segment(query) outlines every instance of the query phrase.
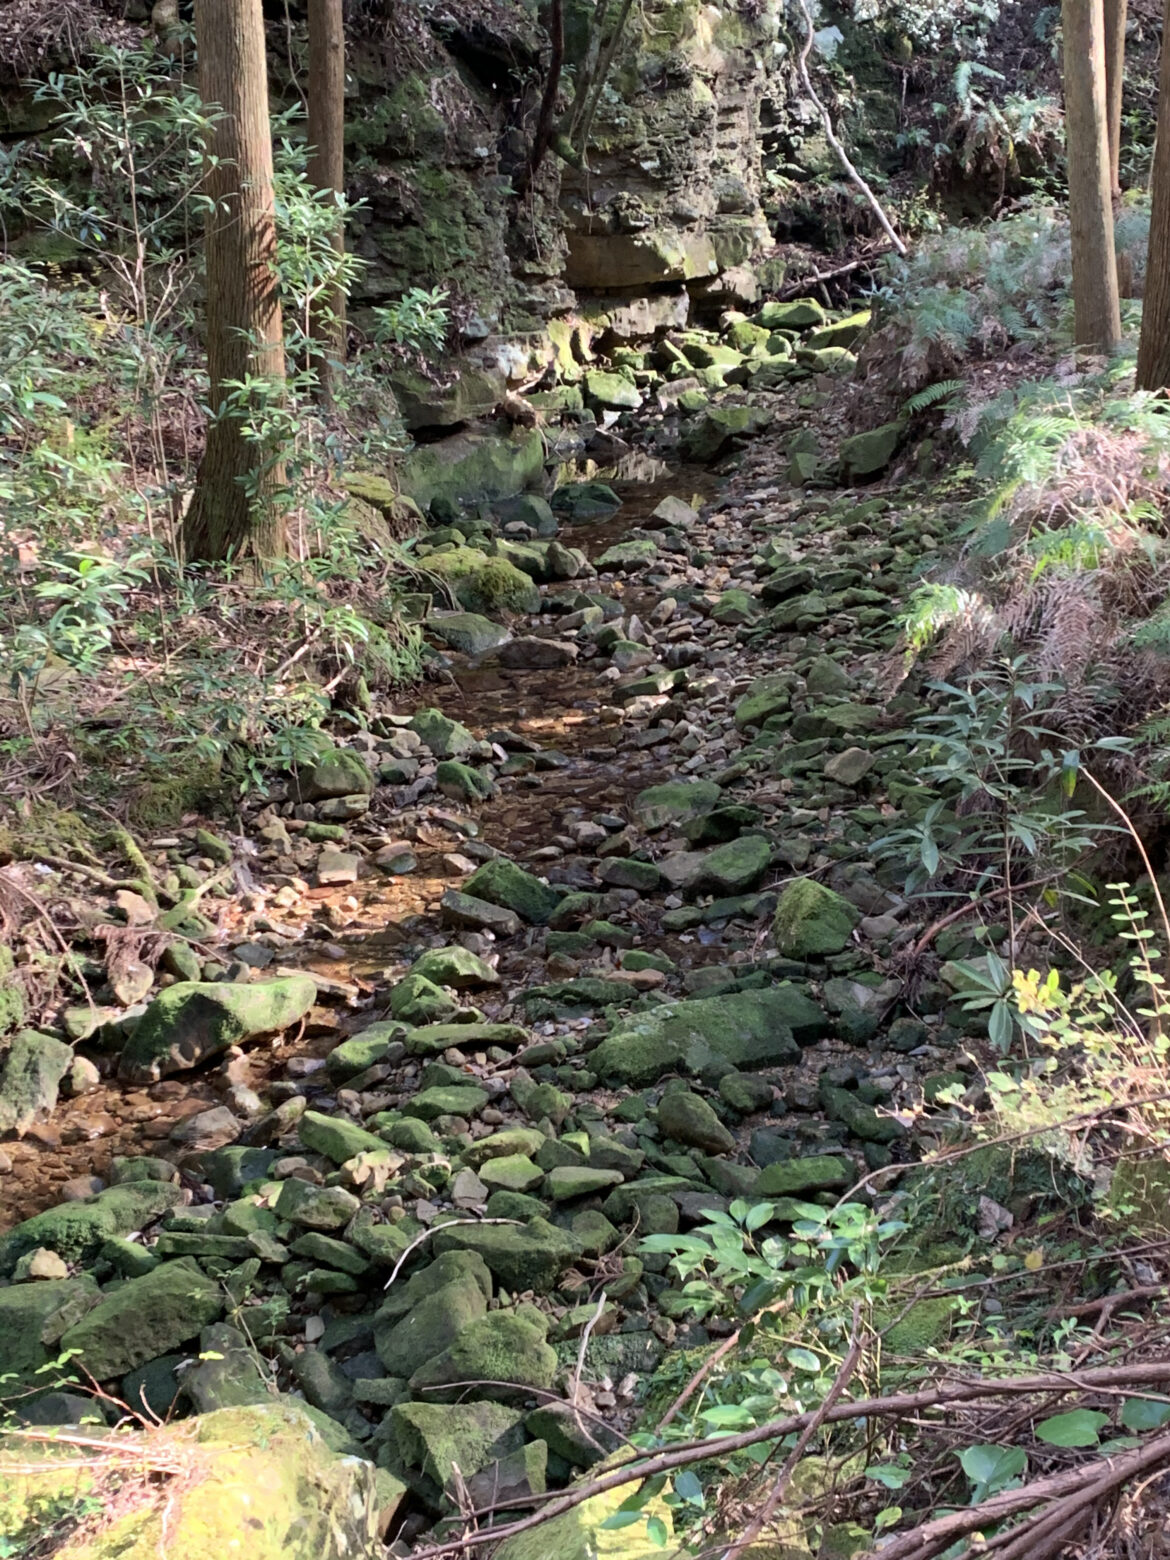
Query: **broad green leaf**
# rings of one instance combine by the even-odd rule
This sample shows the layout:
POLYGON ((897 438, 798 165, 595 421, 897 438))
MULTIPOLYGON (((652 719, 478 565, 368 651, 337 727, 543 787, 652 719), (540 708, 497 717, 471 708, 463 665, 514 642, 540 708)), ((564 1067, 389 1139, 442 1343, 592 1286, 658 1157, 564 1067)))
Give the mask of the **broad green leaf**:
POLYGON ((659 1548, 664 1548, 668 1540, 668 1530, 665 1523, 661 1517, 654 1516, 647 1519, 647 1535, 652 1544, 659 1548))
POLYGON ((875 1518, 875 1532, 881 1532, 897 1523, 902 1515, 902 1508, 898 1506, 890 1506, 880 1511, 875 1518))
POLYGON ((702 1486, 696 1475, 690 1469, 684 1469, 675 1478, 673 1482, 674 1493, 683 1501, 701 1507, 704 1503, 704 1496, 702 1486))
POLYGON ((799 1370, 811 1373, 819 1373, 822 1368, 822 1361, 816 1354, 805 1348, 796 1347, 788 1350, 786 1356, 789 1363, 799 1370))
POLYGON ((1011 1010, 1006 1002, 998 1001, 991 1008, 989 1018, 989 1037, 993 1045, 1001 1052, 1006 1052, 1011 1044, 1013 1020, 1011 1010))
POLYGON ((740 1404, 725 1404, 715 1405, 702 1411, 699 1416, 707 1424, 718 1427, 750 1428, 754 1422, 751 1416, 740 1404))
POLYGON ((888 1489, 897 1490, 904 1486, 911 1476, 909 1469, 894 1465, 872 1465, 865 1470, 866 1477, 872 1479, 888 1489))
POLYGON ((958 1453, 959 1460, 964 1472, 976 1487, 983 1487, 985 1494, 1023 1473, 1027 1464, 1026 1455, 1022 1448, 1004 1447, 992 1444, 975 1444, 958 1453))
POLYGON ((640 1511, 636 1510, 619 1509, 603 1520, 599 1525, 602 1529, 615 1530, 629 1526, 640 1521, 642 1515, 640 1511))
POLYGON ((743 1221, 745 1229, 749 1232, 753 1232, 769 1222, 774 1214, 774 1209, 771 1203, 758 1203, 749 1209, 743 1221))
POLYGON ((1127 1429, 1133 1431, 1142 1431, 1160 1428, 1170 1421, 1170 1402, 1157 1401, 1143 1398, 1131 1398, 1124 1401, 1120 1415, 1121 1424, 1127 1429))
POLYGON ((1079 1409, 1049 1417, 1035 1427, 1035 1436, 1049 1445, 1068 1448, 1085 1447, 1098 1445, 1100 1428, 1108 1422, 1109 1416, 1103 1412, 1079 1409))

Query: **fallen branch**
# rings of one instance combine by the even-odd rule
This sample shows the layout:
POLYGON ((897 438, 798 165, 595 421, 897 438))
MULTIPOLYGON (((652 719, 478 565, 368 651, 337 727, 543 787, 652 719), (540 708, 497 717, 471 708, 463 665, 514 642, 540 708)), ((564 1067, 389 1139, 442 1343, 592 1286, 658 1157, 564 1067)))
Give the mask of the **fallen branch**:
POLYGON ((983 1555, 998 1548, 999 1560, 1026 1555, 1035 1560, 1052 1553, 1070 1527, 1072 1517, 1082 1518, 1092 1507, 1134 1477, 1170 1461, 1170 1431, 1164 1431, 1133 1450, 1044 1477, 984 1499, 979 1505, 936 1518, 882 1545, 881 1560, 929 1560, 959 1540, 1045 1503, 1035 1522, 989 1541, 980 1549, 983 1555))
POLYGON ((890 247, 884 246, 878 249, 844 264, 825 271, 815 272, 797 279, 780 290, 775 295, 776 301, 786 301, 800 297, 816 285, 839 278, 871 264, 891 252, 890 247))
MULTIPOLYGON (((621 1460, 601 1477, 544 1499, 530 1495, 499 1502, 494 1510, 542 1503, 542 1509, 533 1515, 485 1533, 481 1531, 416 1551, 411 1560, 436 1560, 442 1556, 463 1552, 488 1537, 495 1543, 530 1530, 610 1490, 716 1458, 723 1458, 762 1442, 801 1432, 817 1415, 821 1426, 849 1420, 911 1415, 925 1410, 996 1397, 1084 1392, 1170 1380, 1170 1359, 1123 1366, 1099 1367, 1073 1375, 1052 1373, 1004 1379, 976 1378, 941 1384, 914 1392, 846 1402, 770 1421, 740 1434, 683 1443, 667 1452, 621 1460)), ((890 1560, 884 1549, 881 1560, 890 1560)))

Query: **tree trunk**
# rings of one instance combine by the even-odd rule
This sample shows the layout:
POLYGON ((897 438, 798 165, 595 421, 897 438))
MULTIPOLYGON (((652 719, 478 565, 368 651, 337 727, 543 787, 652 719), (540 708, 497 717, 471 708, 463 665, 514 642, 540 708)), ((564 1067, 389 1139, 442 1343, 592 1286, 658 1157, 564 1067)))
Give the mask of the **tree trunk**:
POLYGON ((1077 345, 1103 352, 1112 352, 1120 341, 1120 312, 1113 225, 1106 104, 1103 0, 1063 0, 1064 76, 1075 334, 1077 345))
POLYGON ((272 145, 269 121, 264 26, 260 0, 195 0, 194 14, 199 56, 200 93, 205 104, 221 111, 211 132, 203 188, 212 203, 206 226, 206 339, 212 415, 195 493, 183 527, 186 557, 214 561, 245 551, 265 558, 282 554, 285 522, 277 500, 285 478, 279 453, 245 437, 250 407, 225 409, 233 383, 252 378, 266 382, 268 401, 282 397, 285 378, 282 323, 276 264, 272 145))
POLYGON ((1170 385, 1170 45, 1170 0, 1166 0, 1159 79, 1157 126, 1151 181, 1152 203, 1143 312, 1136 376, 1137 388, 1158 389, 1170 385))
POLYGON ((527 168, 521 177, 518 192, 523 197, 537 174, 552 143, 555 125, 555 111, 564 62, 564 25, 563 0, 550 0, 548 29, 550 40, 550 56, 547 75, 538 112, 537 122, 527 168))
MULTIPOLYGON (((343 0, 308 0, 309 75, 308 80, 308 140, 312 150, 308 168, 309 181, 318 189, 344 193, 345 45, 343 26, 343 0)), ((346 294, 341 285, 326 289, 311 317, 312 336, 322 347, 316 362, 322 398, 330 400, 338 366, 346 360, 346 294)), ((344 224, 339 212, 333 243, 338 256, 344 254, 344 224)))
POLYGON ((1103 0, 1104 24, 1106 108, 1108 135, 1111 192, 1115 201, 1120 198, 1120 149, 1125 38, 1128 0, 1103 0))

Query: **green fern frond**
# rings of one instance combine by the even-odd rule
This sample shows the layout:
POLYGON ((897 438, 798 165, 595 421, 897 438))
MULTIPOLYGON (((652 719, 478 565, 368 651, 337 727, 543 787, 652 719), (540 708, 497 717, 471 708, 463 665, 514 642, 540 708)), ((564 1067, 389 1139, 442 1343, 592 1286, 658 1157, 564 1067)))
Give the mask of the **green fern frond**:
POLYGON ((903 412, 912 416, 920 413, 949 399, 963 390, 965 382, 955 379, 948 379, 929 385, 906 400, 903 406, 903 412))

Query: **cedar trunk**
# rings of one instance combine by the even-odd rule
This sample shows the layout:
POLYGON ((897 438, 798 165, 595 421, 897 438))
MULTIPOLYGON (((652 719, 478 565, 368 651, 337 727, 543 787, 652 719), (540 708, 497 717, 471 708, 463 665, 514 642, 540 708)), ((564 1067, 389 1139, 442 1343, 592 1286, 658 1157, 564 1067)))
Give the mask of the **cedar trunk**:
POLYGON ((1063 0, 1064 76, 1075 334, 1077 344, 1103 352, 1113 351, 1120 341, 1120 310, 1114 239, 1106 104, 1103 0, 1063 0))
MULTIPOLYGON (((343 26, 343 0, 308 0, 309 75, 308 80, 308 140, 312 151, 308 167, 309 180, 316 189, 344 193, 345 45, 343 26)), ((316 362, 322 394, 328 400, 332 391, 336 366, 345 362, 346 340, 346 298, 343 286, 329 288, 311 318, 312 335, 322 348, 316 362)), ((339 212, 333 243, 337 254, 344 254, 344 224, 339 212)))
POLYGON ((1120 149, 1125 39, 1128 0, 1104 0, 1103 10, 1104 20, 1106 107, 1111 191, 1115 201, 1120 197, 1120 149))
POLYGON ((1170 385, 1170 46, 1170 0, 1166 0, 1159 78, 1158 109, 1154 159, 1151 177, 1152 204, 1148 246, 1148 258, 1136 378, 1139 389, 1158 389, 1170 385))
POLYGON ((272 143, 269 121, 264 27, 261 0, 195 0, 194 12, 199 56, 200 90, 204 103, 221 111, 211 133, 203 188, 212 203, 206 225, 206 338, 212 417, 192 503, 183 526, 186 557, 213 561, 246 551, 261 557, 280 556, 284 547, 284 521, 277 497, 284 484, 283 466, 274 452, 245 438, 245 417, 223 411, 232 384, 252 376, 267 382, 269 397, 280 399, 285 379, 282 321, 276 265, 272 143))

